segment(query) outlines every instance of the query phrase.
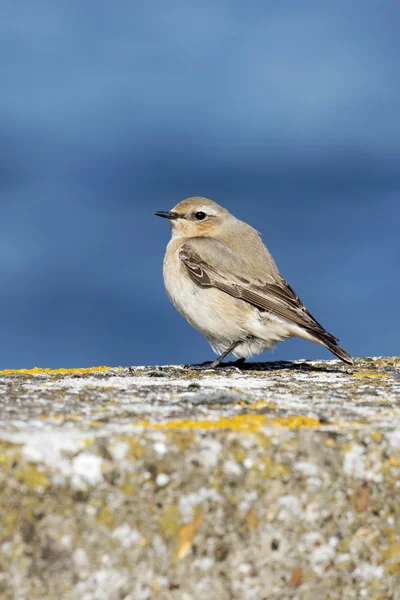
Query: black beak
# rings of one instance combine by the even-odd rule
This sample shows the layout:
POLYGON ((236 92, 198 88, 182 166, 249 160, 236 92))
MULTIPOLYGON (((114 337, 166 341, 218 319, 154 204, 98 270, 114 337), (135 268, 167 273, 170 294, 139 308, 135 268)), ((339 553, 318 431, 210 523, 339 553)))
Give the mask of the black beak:
POLYGON ((169 219, 170 220, 175 220, 179 217, 178 216, 176 213, 169 211, 156 211, 155 210, 154 215, 169 219))

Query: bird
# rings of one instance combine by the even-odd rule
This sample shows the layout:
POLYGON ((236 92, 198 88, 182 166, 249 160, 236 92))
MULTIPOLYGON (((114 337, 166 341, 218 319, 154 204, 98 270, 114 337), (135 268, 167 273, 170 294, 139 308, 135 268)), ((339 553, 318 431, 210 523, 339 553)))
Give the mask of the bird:
POLYGON ((325 329, 310 313, 294 291, 281 275, 269 251, 261 239, 260 233, 248 224, 236 218, 229 211, 210 199, 199 197, 193 197, 180 201, 171 211, 155 211, 154 215, 168 219, 172 227, 171 238, 168 244, 163 264, 163 274, 166 291, 173 304, 189 323, 203 334, 218 357, 212 364, 204 363, 204 368, 217 369, 228 354, 235 356, 239 363, 266 350, 272 350, 276 343, 295 336, 323 345, 346 364, 353 364, 353 358, 338 344, 339 340, 325 329))

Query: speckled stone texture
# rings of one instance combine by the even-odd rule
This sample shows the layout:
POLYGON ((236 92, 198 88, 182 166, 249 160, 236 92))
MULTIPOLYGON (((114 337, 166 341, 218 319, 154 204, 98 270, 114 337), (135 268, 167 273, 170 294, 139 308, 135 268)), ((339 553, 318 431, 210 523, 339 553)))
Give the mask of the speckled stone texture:
POLYGON ((60 599, 77 600, 230 600, 343 599, 400 600, 400 358, 358 359, 353 369, 336 361, 250 364, 214 372, 178 367, 108 368, 65 370, 2 371, 0 380, 0 600, 60 599))

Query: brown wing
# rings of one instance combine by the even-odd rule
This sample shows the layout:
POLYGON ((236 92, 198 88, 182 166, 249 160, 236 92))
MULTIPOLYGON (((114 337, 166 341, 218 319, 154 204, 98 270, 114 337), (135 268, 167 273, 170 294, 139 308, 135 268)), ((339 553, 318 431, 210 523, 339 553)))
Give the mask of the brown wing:
MULTIPOLYGON (((235 298, 240 299, 252 305, 260 310, 269 312, 299 326, 324 344, 338 356, 347 362, 352 362, 351 357, 337 345, 338 339, 326 331, 312 316, 287 282, 279 274, 279 279, 269 277, 273 282, 252 281, 243 274, 243 265, 238 259, 238 269, 234 273, 232 267, 227 274, 222 272, 209 262, 204 260, 188 241, 182 245, 179 251, 179 257, 194 282, 202 287, 212 287, 220 290, 235 298), (239 271, 241 275, 237 275, 239 271)), ((224 256, 220 262, 222 244, 218 244, 218 262, 224 264, 224 256)), ((232 256, 228 248, 226 253, 229 254, 229 264, 232 266, 232 256)))
POLYGON ((179 252, 180 258, 192 279, 199 285, 203 287, 214 287, 228 294, 251 304, 260 310, 267 311, 307 329, 311 329, 321 333, 325 332, 324 328, 313 318, 299 298, 283 278, 273 283, 253 283, 245 277, 231 274, 226 275, 202 259, 198 253, 191 247, 190 242, 185 242, 179 252))

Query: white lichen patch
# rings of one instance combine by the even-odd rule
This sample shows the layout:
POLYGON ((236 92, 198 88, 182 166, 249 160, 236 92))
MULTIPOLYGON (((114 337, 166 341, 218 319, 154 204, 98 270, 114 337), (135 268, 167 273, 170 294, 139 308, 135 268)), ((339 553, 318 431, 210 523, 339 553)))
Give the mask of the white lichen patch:
POLYGON ((366 581, 376 580, 380 580, 384 575, 384 571, 383 567, 379 565, 375 565, 367 563, 362 563, 355 569, 354 574, 357 577, 366 581))
POLYGON ((358 444, 353 444, 350 450, 345 453, 344 460, 343 469, 345 474, 351 477, 362 479, 365 479, 366 475, 366 467, 365 452, 365 448, 358 444))
POLYGON ((140 542, 141 538, 139 531, 131 527, 127 524, 123 524, 116 528, 112 533, 112 537, 120 542, 121 545, 125 548, 129 548, 136 545, 140 542))
POLYGON ((156 477, 155 482, 158 487, 164 487, 168 484, 170 480, 170 476, 168 474, 164 473, 158 473, 156 477))
POLYGON ((382 463, 380 457, 375 453, 367 453, 365 447, 355 443, 351 447, 345 454, 343 466, 344 473, 350 477, 372 481, 379 483, 382 479, 382 463))
POLYGON ((82 452, 73 459, 71 463, 71 482, 74 488, 79 489, 87 489, 87 487, 93 487, 99 484, 103 481, 102 468, 103 461, 102 461, 101 457, 88 452, 82 452))
POLYGON ((10 436, 13 442, 22 444, 22 454, 27 461, 35 463, 41 463, 53 467, 57 467, 61 459, 67 455, 73 455, 84 447, 84 441, 74 432, 60 432, 51 430, 49 431, 33 432, 28 436, 23 436, 19 434, 10 436))
POLYGON ((400 427, 393 431, 388 434, 388 441, 391 446, 396 449, 400 449, 400 427))
POLYGON ((220 459, 220 455, 222 451, 222 444, 218 440, 211 438, 206 438, 201 440, 201 449, 198 458, 200 463, 207 467, 215 467, 220 459))
POLYGON ((247 514, 248 512, 252 507, 255 502, 258 498, 258 493, 254 490, 249 490, 244 493, 242 498, 238 506, 240 513, 243 515, 247 514))
POLYGON ((242 473, 242 469, 239 463, 235 461, 231 460, 226 460, 228 461, 224 461, 223 468, 224 472, 228 477, 232 476, 235 477, 239 477, 242 473))
POLYGON ((326 569, 327 565, 334 560, 336 552, 335 546, 331 544, 323 544, 313 549, 310 557, 311 561, 311 565, 315 573, 319 575, 322 575, 326 569))
POLYGON ((282 496, 279 500, 280 511, 278 516, 280 520, 284 520, 298 518, 302 516, 303 510, 302 506, 299 500, 296 496, 286 495, 287 496, 282 496))
POLYGON ((128 579, 127 574, 123 573, 119 570, 110 568, 104 568, 93 572, 86 578, 78 583, 74 586, 73 593, 75 598, 80 598, 83 600, 103 600, 106 598, 112 598, 127 583, 128 579))
POLYGON ((168 448, 164 441, 158 441, 154 443, 153 447, 156 453, 162 456, 166 454, 168 452, 168 448))
POLYGON ((117 461, 122 461, 126 456, 129 450, 129 444, 125 442, 118 442, 110 448, 110 452, 112 456, 113 459, 117 461))
POLYGON ((297 471, 306 476, 311 477, 316 477, 319 473, 319 468, 314 463, 303 461, 298 461, 300 462, 296 462, 294 466, 296 471, 297 471))
POLYGON ((194 515, 194 509, 198 506, 203 505, 206 503, 217 503, 222 500, 216 490, 212 488, 205 488, 203 487, 194 492, 183 495, 179 498, 179 509, 183 522, 188 523, 193 521, 194 515))

